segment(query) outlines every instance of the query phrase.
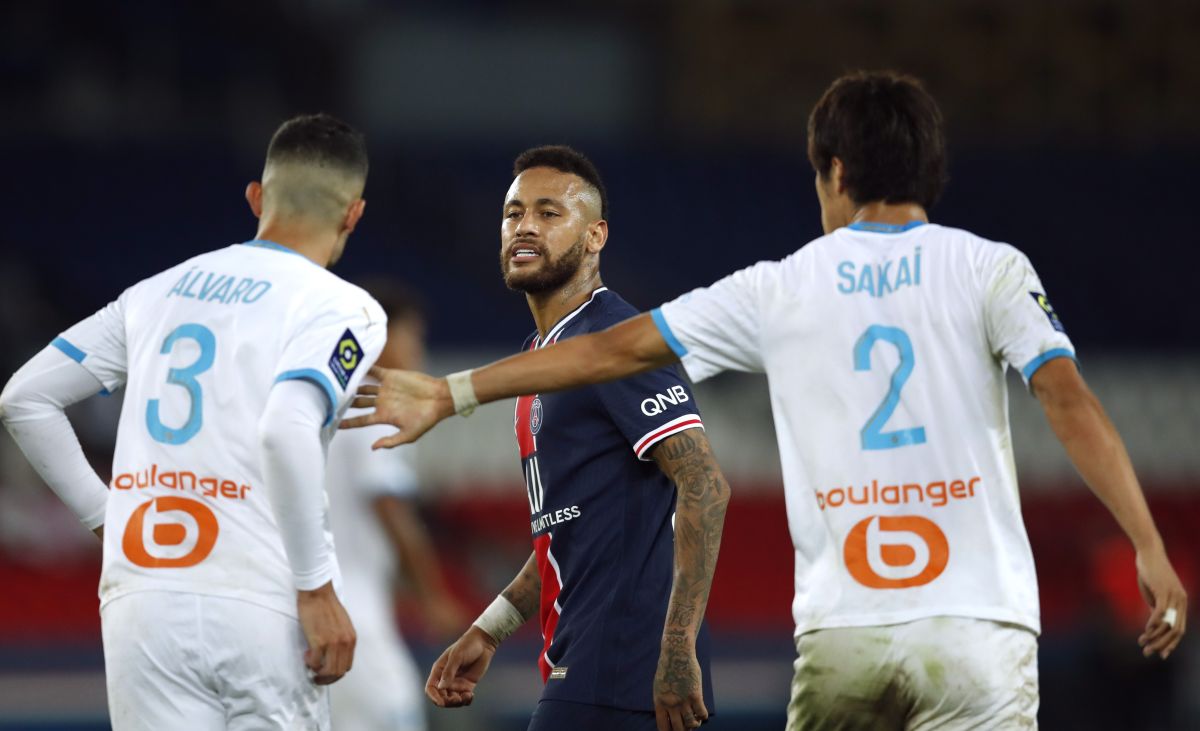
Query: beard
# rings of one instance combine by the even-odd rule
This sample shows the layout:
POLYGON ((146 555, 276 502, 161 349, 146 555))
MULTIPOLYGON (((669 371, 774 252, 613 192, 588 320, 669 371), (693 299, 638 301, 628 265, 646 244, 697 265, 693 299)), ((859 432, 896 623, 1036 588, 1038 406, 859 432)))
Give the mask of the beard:
POLYGON ((584 240, 582 235, 569 249, 556 259, 552 259, 545 254, 541 268, 531 271, 527 271, 510 268, 510 262, 505 253, 501 253, 501 270, 506 285, 509 289, 527 294, 541 294, 559 289, 572 279, 581 267, 584 256, 584 240))

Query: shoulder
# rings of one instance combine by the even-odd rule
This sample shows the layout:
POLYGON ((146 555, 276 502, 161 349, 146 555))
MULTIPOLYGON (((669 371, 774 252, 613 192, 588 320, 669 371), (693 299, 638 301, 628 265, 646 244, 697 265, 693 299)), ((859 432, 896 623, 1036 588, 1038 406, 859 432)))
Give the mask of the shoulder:
POLYGON ((607 288, 596 293, 592 301, 583 313, 587 330, 592 331, 606 328, 640 314, 640 310, 633 306, 617 293, 607 288))

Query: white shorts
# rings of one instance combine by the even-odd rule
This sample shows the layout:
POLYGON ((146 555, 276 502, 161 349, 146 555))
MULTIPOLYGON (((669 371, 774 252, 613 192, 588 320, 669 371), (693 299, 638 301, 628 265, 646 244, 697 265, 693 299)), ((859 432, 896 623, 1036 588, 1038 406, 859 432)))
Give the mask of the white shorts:
POLYGON ((211 731, 328 730, 330 725, 327 689, 313 683, 302 659, 307 645, 296 619, 249 602, 192 593, 157 591, 125 595, 106 604, 101 612, 109 708, 113 731, 211 731))
POLYGON ((359 624, 356 620, 357 639, 353 668, 347 675, 329 688, 334 728, 339 731, 425 731, 424 676, 419 674, 415 664, 394 628, 374 626, 370 623, 359 624))
POLYGON ((798 650, 786 731, 825 731, 870 729, 874 731, 956 731, 970 729, 1037 729, 1038 696, 1036 635, 1024 627, 984 620, 953 617, 938 617, 894 625, 818 630, 801 635, 796 642, 798 650))

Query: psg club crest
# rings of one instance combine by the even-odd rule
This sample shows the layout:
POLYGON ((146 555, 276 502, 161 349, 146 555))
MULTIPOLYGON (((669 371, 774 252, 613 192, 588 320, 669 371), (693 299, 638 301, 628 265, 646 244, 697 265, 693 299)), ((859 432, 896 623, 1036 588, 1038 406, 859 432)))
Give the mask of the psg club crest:
POLYGON ((535 397, 531 407, 529 424, 531 434, 536 435, 538 434, 542 425, 543 418, 542 403, 539 397, 535 397))

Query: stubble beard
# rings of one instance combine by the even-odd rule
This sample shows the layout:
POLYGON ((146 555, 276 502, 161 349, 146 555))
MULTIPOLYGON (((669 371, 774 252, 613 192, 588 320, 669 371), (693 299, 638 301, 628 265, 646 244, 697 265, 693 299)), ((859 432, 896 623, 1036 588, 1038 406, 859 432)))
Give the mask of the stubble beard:
POLYGON ((584 257, 584 239, 582 235, 569 249, 556 259, 546 257, 542 267, 536 271, 526 272, 511 268, 507 257, 502 252, 501 267, 503 277, 506 285, 509 289, 527 294, 537 295, 558 290, 568 283, 577 273, 582 265, 584 257))

